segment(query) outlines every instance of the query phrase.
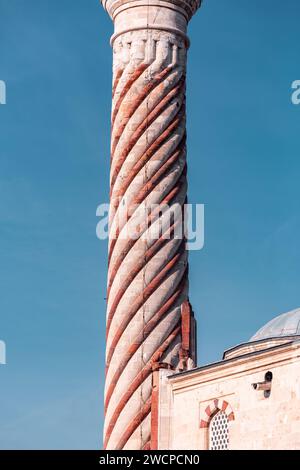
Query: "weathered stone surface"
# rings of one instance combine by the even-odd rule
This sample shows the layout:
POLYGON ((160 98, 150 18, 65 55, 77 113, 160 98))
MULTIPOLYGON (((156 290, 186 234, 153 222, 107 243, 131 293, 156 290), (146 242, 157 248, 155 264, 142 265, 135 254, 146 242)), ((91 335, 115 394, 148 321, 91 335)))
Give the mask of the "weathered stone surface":
POLYGON ((257 450, 300 449, 300 342, 296 342, 287 344, 274 346, 267 350, 258 349, 254 352, 200 369, 168 378, 170 371, 161 371, 159 386, 159 410, 158 449, 183 450, 194 449, 205 450, 209 449, 209 422, 218 409, 224 409, 229 421, 229 450, 257 450), (273 375, 270 397, 266 398, 263 391, 256 391, 251 384, 263 381, 266 373, 270 371, 273 375))
POLYGON ((187 39, 186 30, 188 21, 199 5, 199 0, 150 1, 109 0, 101 2, 114 20, 115 30, 112 38, 113 52, 113 88, 111 154, 111 195, 108 290, 105 406, 104 447, 108 449, 141 449, 154 443, 151 428, 156 432, 157 427, 151 414, 153 385, 153 371, 160 362, 170 368, 185 368, 188 360, 194 358, 193 346, 188 351, 182 347, 182 331, 185 337, 185 348, 193 326, 188 303, 187 255, 184 239, 163 238, 171 215, 171 234, 180 222, 187 192, 186 171, 185 84, 187 39), (159 210, 149 215, 149 209, 156 205, 160 208, 167 204, 170 208, 163 215, 159 210), (150 233, 157 226, 161 226, 161 236, 156 240, 150 233), (132 233, 137 234, 132 241, 132 233))

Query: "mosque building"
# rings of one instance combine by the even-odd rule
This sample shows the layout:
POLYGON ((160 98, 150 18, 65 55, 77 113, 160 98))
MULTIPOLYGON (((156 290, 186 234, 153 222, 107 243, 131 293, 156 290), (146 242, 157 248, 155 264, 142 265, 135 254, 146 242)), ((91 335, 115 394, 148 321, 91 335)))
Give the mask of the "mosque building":
POLYGON ((300 448, 300 308, 276 317, 264 326, 247 342, 225 351, 222 361, 174 374, 167 370, 161 370, 157 378, 158 396, 158 415, 157 440, 159 449, 241 450, 294 450, 300 448))

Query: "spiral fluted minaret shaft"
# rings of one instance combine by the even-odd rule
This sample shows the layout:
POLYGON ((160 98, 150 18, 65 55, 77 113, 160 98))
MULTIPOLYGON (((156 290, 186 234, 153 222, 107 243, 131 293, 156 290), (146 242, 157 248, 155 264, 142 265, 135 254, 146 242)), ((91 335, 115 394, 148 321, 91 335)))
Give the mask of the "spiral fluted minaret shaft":
POLYGON ((188 20, 199 5, 199 0, 176 0, 144 2, 140 0, 108 0, 102 2, 114 20, 115 33, 112 39, 114 56, 111 152, 111 189, 107 323, 104 449, 140 449, 153 447, 153 372, 161 367, 182 370, 195 359, 194 345, 190 342, 193 325, 193 316, 188 301, 188 263, 183 232, 184 206, 187 195, 186 166, 186 132, 185 85, 187 40, 186 27, 188 20))

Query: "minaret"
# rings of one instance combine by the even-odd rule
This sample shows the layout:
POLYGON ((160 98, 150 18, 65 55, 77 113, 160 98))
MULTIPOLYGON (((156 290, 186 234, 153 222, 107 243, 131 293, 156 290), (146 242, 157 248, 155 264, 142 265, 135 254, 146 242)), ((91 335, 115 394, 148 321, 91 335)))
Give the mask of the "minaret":
POLYGON ((188 298, 188 266, 185 237, 178 236, 187 196, 186 161, 186 58, 189 41, 186 34, 188 22, 201 4, 201 0, 101 0, 114 23, 114 33, 111 40, 113 51, 113 80, 110 197, 110 222, 107 323, 104 449, 154 449, 157 444, 157 404, 155 375, 161 367, 175 371, 184 370, 195 365, 195 322, 188 298))

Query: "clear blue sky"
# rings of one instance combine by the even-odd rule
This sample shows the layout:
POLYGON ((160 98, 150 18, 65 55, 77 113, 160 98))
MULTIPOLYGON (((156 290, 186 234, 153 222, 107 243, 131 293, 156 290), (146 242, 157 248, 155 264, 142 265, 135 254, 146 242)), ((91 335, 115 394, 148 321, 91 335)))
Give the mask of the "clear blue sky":
MULTIPOLYGON (((113 25, 97 0, 0 0, 0 79, 7 82, 7 106, 0 106, 0 338, 6 342, 8 364, 0 367, 0 447, 6 449, 55 448, 99 448, 101 444, 103 382, 107 246, 96 238, 96 206, 108 199, 111 68, 110 36, 113 25)), ((300 306, 299 182, 300 166, 300 107, 292 106, 290 98, 292 81, 299 79, 300 0, 206 0, 189 27, 191 42, 188 76, 189 201, 206 204, 206 244, 204 250, 191 254, 190 284, 191 300, 198 319, 199 361, 205 363, 219 359, 224 349, 246 340, 262 325, 274 316, 300 306)))

